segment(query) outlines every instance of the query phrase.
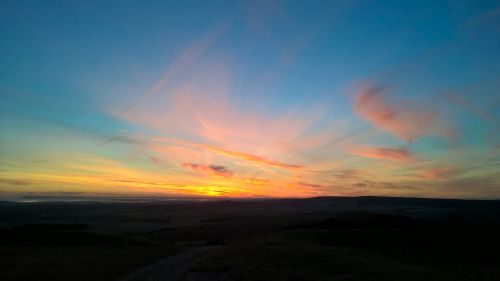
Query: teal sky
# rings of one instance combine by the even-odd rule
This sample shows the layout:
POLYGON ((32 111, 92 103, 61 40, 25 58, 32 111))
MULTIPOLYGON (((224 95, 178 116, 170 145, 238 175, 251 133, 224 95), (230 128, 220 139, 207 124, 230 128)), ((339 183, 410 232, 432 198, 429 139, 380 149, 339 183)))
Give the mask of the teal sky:
POLYGON ((145 196, 305 197, 329 195, 373 195, 499 199, 500 195, 500 1, 50 1, 0 1, 0 199, 31 195, 50 196, 145 196))

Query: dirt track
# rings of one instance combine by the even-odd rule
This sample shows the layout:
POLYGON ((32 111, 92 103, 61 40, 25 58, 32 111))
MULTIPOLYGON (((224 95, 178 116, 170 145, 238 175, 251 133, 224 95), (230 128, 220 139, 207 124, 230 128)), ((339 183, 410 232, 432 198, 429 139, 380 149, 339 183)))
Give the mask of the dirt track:
POLYGON ((191 272, 192 267, 199 261, 206 257, 220 247, 215 246, 206 246, 204 247, 194 248, 170 257, 158 261, 150 265, 138 269, 119 280, 122 281, 185 281, 219 281, 228 280, 224 274, 197 272, 191 272))

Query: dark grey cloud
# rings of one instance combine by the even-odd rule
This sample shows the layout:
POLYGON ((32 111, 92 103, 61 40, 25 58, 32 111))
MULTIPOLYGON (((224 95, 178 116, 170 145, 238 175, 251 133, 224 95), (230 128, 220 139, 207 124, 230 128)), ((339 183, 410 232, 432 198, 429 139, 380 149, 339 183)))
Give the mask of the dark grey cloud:
POLYGON ((207 165, 191 163, 184 163, 183 162, 182 167, 203 173, 216 175, 228 178, 228 177, 232 177, 234 175, 234 171, 233 171, 229 169, 224 166, 218 165, 207 165))

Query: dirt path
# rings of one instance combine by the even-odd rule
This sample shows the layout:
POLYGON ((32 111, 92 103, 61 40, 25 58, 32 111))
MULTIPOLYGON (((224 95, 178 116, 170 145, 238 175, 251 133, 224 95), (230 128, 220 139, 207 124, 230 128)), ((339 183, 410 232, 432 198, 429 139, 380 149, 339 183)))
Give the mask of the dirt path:
MULTIPOLYGON (((158 261, 150 265, 137 269, 118 281, 176 281, 185 280, 185 277, 196 263, 220 247, 214 246, 205 246, 188 250, 178 254, 158 261)), ((199 280, 204 280, 202 276, 199 280)))

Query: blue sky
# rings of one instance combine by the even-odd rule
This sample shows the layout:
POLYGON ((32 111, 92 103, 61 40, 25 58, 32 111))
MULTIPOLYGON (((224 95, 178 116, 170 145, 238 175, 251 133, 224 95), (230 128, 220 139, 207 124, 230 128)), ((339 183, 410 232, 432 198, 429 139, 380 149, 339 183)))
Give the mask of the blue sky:
POLYGON ((16 196, 28 193, 117 194, 143 195, 252 197, 257 196, 384 195, 436 197, 496 198, 500 196, 499 158, 500 148, 500 78, 500 4, 495 1, 103 1, 0 1, 0 157, 0 195, 16 196))

